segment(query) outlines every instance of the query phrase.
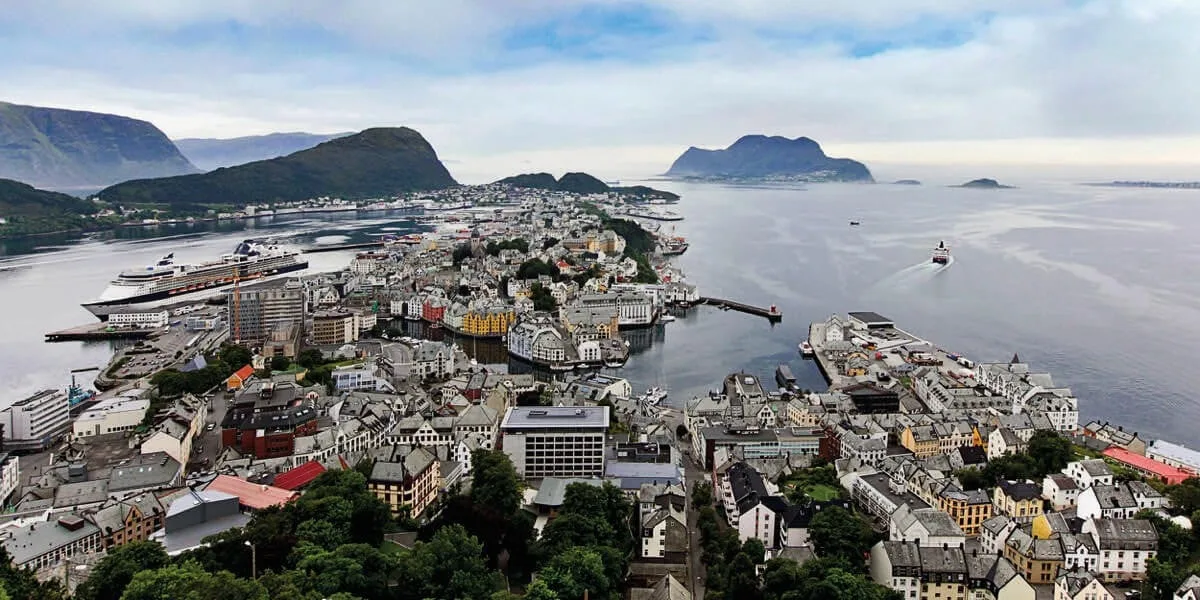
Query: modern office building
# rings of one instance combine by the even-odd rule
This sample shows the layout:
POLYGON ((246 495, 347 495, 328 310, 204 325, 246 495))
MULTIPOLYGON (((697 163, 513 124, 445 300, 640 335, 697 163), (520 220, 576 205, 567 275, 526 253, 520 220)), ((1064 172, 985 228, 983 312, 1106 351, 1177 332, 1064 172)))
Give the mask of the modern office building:
POLYGON ((610 419, 609 406, 591 406, 585 407, 563 406, 537 407, 509 407, 501 423, 501 446, 510 457, 519 475, 528 478, 559 477, 600 477, 605 473, 604 442, 610 419))
POLYGON ((0 424, 3 428, 4 445, 7 450, 29 450, 40 451, 50 446, 56 437, 70 429, 70 422, 68 396, 60 390, 42 390, 27 398, 19 400, 0 412, 0 424))
POLYGON ((238 290, 236 301, 233 290, 229 292, 229 326, 231 339, 263 341, 267 339, 274 326, 283 323, 293 323, 302 326, 304 321, 306 302, 303 285, 297 280, 277 280, 250 286, 243 286, 238 290))

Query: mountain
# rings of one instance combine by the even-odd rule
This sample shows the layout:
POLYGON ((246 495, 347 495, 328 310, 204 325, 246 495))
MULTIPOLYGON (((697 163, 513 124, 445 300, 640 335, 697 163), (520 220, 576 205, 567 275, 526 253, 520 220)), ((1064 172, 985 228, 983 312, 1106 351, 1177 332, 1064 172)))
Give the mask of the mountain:
POLYGON ((996 180, 987 178, 982 178, 970 181, 955 187, 981 189, 1010 189, 1014 186, 1003 185, 997 182, 996 180))
POLYGON ((874 180, 866 166, 854 160, 828 157, 816 142, 806 137, 791 139, 779 136, 746 135, 724 150, 709 150, 691 147, 674 162, 665 175, 672 177, 723 180, 832 181, 870 182, 874 180))
POLYGON ((65 194, 37 189, 22 182, 6 179, 0 179, 0 237, 6 237, 83 228, 87 226, 87 220, 83 216, 95 213, 97 208, 92 202, 65 194))
POLYGON ((222 139, 192 138, 174 140, 175 145, 194 165, 206 171, 218 168, 238 165, 256 161, 284 156, 313 147, 323 142, 354 134, 350 132, 330 134, 316 134, 300 132, 292 132, 222 139))
POLYGON ((540 189, 573 193, 578 194, 597 194, 614 192, 646 198, 658 198, 670 200, 678 200, 679 196, 673 193, 642 186, 614 187, 595 177, 586 173, 578 172, 567 173, 557 180, 548 172, 525 174, 508 177, 494 183, 511 185, 517 187, 540 189))
POLYGON ((14 179, 42 187, 66 188, 110 185, 127 179, 185 174, 199 171, 179 151, 162 131, 149 122, 108 114, 20 105, 0 102, 0 178, 14 179))
POLYGON ((356 134, 331 140, 287 156, 219 169, 208 173, 124 182, 102 190, 98 195, 105 201, 123 204, 243 205, 247 203, 303 200, 324 196, 340 197, 348 199, 389 196, 401 192, 447 188, 458 185, 438 158, 434 149, 417 131, 405 127, 368 129, 356 134))

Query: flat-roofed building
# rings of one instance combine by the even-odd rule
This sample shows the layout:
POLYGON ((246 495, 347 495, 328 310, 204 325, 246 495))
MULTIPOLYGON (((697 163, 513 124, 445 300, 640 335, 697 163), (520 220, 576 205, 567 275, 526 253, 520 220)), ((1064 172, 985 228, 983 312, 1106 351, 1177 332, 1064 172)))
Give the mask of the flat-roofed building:
POLYGON ((519 475, 529 478, 552 477, 600 477, 605 473, 604 442, 610 419, 609 406, 582 407, 559 406, 555 407, 509 407, 501 423, 501 446, 510 457, 519 475))

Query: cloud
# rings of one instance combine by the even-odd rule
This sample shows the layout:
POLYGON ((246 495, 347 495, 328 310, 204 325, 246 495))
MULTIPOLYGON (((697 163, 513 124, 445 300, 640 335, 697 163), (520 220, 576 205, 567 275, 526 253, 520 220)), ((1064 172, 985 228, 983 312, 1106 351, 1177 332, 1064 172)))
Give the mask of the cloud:
MULTIPOLYGON (((114 0, 102 3, 43 0, 0 14, 0 51, 17 59, 0 64, 7 100, 116 112, 152 120, 174 137, 235 135, 295 130, 338 131, 381 125, 411 125, 424 133, 443 156, 496 169, 493 157, 566 163, 585 159, 628 168, 630 156, 646 162, 646 172, 660 171, 687 145, 724 146, 746 132, 809 135, 837 152, 861 148, 904 158, 906 146, 938 156, 948 148, 972 147, 1010 162, 1026 151, 1011 139, 1072 140, 1057 145, 1067 163, 1117 155, 1124 140, 1141 140, 1136 148, 1154 150, 1153 138, 1200 139, 1200 107, 1189 101, 1200 92, 1193 65, 1200 63, 1200 3, 1177 0, 870 0, 836 3, 700 0, 561 2, 549 0, 455 0, 433 4, 346 1, 333 11, 326 2, 114 0)), ((1159 145, 1156 160, 1175 160, 1197 146, 1187 141, 1159 145)), ((1030 161, 1054 160, 1040 151, 1030 161)))

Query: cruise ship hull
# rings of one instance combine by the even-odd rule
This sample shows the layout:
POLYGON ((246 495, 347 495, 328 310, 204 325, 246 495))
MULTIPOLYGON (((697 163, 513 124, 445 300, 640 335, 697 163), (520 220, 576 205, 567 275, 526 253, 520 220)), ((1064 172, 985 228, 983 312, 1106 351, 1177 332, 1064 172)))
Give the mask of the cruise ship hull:
MULTIPOLYGON (((220 279, 201 284, 180 288, 164 290, 121 298, 84 303, 82 306, 102 321, 107 321, 110 314, 128 311, 143 311, 158 305, 200 300, 217 295, 224 288, 231 286, 234 282, 230 279, 220 279)), ((304 261, 266 271, 244 275, 239 280, 244 283, 257 282, 284 274, 307 269, 309 264, 304 261)))

